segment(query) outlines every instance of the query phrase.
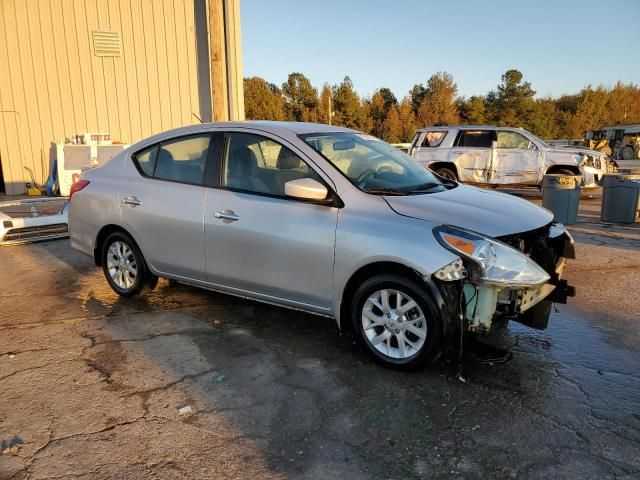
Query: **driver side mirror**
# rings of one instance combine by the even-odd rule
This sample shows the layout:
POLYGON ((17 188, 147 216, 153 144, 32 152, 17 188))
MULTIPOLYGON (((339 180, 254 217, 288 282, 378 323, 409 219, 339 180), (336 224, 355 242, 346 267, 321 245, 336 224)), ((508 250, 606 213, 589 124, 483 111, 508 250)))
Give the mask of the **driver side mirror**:
POLYGON ((285 195, 292 198, 311 201, 320 201, 327 200, 328 190, 323 184, 311 178, 301 178, 286 182, 284 185, 285 195))

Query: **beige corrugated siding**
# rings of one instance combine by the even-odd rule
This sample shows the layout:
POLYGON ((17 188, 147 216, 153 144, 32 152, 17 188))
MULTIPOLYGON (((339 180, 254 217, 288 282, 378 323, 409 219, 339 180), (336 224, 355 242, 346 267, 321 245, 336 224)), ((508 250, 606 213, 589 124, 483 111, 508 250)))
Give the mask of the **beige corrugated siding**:
POLYGON ((7 194, 24 193, 28 175, 23 166, 33 169, 38 183, 43 183, 48 174, 50 160, 55 154, 51 147, 56 140, 87 132, 109 132, 114 140, 131 143, 157 132, 196 122, 193 113, 208 120, 200 109, 194 9, 194 0, 0 0, 0 139, 0 155, 7 194), (94 51, 93 30, 117 31, 122 44, 120 56, 95 56, 94 51))

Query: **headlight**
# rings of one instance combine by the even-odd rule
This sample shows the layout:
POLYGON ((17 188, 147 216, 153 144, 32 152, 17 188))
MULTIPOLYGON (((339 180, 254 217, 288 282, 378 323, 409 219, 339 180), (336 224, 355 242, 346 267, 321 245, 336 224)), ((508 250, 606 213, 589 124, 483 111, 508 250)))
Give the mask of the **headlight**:
POLYGON ((506 287, 534 288, 549 281, 550 277, 541 267, 521 252, 501 242, 478 233, 446 225, 434 228, 434 234, 441 245, 451 251, 470 261, 471 265, 472 277, 475 281, 506 287))

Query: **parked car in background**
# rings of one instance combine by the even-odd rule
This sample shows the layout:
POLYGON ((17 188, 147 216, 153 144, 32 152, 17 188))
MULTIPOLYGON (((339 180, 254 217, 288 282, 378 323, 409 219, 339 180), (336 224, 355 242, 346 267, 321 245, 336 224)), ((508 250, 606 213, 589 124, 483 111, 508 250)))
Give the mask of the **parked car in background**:
POLYGON ((529 132, 518 128, 487 126, 443 126, 419 129, 414 138, 410 151, 410 155, 424 165, 443 177, 468 183, 502 185, 514 184, 521 185, 540 186, 544 175, 553 173, 583 176, 583 185, 588 186, 595 186, 602 176, 610 170, 608 158, 600 152, 562 147, 553 147, 529 132))
POLYGON ((112 289, 124 297, 146 293, 155 287, 159 277, 334 318, 341 328, 352 328, 374 358, 388 365, 411 367, 433 358, 453 336, 465 331, 486 333, 511 319, 536 328, 546 328, 552 301, 564 303, 572 291, 560 277, 567 257, 573 257, 572 239, 561 224, 554 224, 552 213, 514 196, 477 189, 433 174, 401 151, 369 135, 339 127, 307 123, 267 122, 201 124, 162 133, 133 145, 102 166, 85 171, 71 191, 69 221, 72 246, 93 257, 112 289))

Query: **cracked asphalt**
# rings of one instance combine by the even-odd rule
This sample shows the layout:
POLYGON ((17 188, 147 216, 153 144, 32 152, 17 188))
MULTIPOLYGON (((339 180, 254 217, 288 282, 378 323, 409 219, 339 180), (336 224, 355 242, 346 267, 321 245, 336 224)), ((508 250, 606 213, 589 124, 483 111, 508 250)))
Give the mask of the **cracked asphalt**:
POLYGON ((485 365, 466 360, 462 366, 463 383, 456 378, 458 367, 451 357, 416 373, 401 373, 374 365, 350 335, 338 334, 334 321, 161 281, 150 297, 125 301, 112 292, 91 259, 71 249, 67 240, 0 249, 0 438, 4 452, 0 457, 0 478, 299 478, 398 479, 431 478, 558 479, 562 478, 625 479, 640 478, 640 224, 628 226, 601 225, 597 220, 599 197, 582 199, 580 223, 570 229, 577 240, 578 261, 570 262, 566 275, 578 290, 578 298, 556 308, 547 331, 534 331, 513 323, 493 341, 513 351, 513 359, 502 365, 485 365))

